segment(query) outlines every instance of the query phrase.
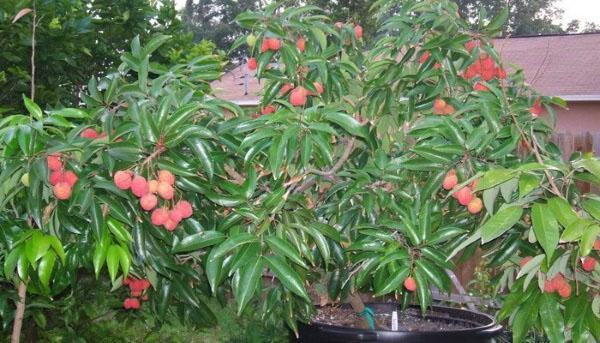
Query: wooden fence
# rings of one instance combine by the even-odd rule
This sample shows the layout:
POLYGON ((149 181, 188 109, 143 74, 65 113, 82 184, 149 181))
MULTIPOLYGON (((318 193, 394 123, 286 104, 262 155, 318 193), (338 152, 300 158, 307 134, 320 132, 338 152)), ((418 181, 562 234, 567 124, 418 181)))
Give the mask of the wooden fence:
MULTIPOLYGON (((552 141, 560 148, 563 153, 563 158, 567 161, 574 152, 582 152, 593 153, 595 156, 600 157, 600 132, 591 133, 586 133, 573 134, 569 133, 557 133, 552 136, 552 141)), ((591 186, 589 183, 579 182, 576 184, 582 192, 592 192, 600 194, 600 188, 591 186)))

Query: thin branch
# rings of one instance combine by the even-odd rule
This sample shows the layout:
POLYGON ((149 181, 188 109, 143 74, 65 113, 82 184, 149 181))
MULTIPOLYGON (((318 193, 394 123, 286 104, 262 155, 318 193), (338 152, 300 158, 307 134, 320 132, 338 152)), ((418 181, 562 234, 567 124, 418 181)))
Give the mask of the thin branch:
POLYGON ((33 3, 33 10, 32 31, 31 42, 32 46, 31 57, 31 88, 30 97, 33 102, 35 98, 35 82, 36 68, 35 63, 36 41, 35 37, 36 33, 36 29, 37 23, 36 24, 37 15, 35 1, 33 3))
MULTIPOLYGON (((304 175, 315 174, 329 178, 333 177, 343 166, 350 156, 354 148, 355 140, 354 136, 348 140, 344 150, 341 156, 331 169, 324 171, 313 169, 308 169, 304 175)), ((297 193, 301 193, 313 186, 316 182, 316 177, 312 176, 301 185, 294 191, 297 193)))

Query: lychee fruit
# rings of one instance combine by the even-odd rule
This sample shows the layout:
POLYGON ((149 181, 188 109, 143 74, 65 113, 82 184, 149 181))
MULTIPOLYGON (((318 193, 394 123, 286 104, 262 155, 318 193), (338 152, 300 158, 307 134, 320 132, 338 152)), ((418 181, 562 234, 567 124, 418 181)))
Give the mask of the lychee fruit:
POLYGON ((261 114, 263 115, 267 115, 275 112, 276 110, 275 106, 273 105, 268 105, 261 109, 261 114))
POLYGON ((63 164, 61 160, 61 155, 59 154, 52 154, 47 157, 47 164, 49 169, 53 171, 62 170, 63 168, 63 164))
POLYGON ((489 92, 489 88, 486 86, 480 83, 478 83, 474 86, 474 90, 477 91, 489 92))
POLYGON ((554 283, 550 280, 546 280, 544 283, 544 292, 548 293, 552 293, 556 291, 555 286, 554 288, 554 283))
POLYGON ((426 51, 420 56, 419 61, 422 64, 428 61, 431 55, 432 54, 428 51, 426 51))
POLYGON ((596 240, 593 247, 594 250, 600 250, 600 238, 598 239, 596 239, 596 240))
POLYGON ((255 35, 251 34, 249 34, 246 38, 246 42, 248 46, 252 47, 256 44, 256 40, 257 40, 255 35))
POLYGON ((435 100, 433 104, 433 109, 435 114, 443 114, 444 112, 444 108, 446 107, 447 103, 443 99, 439 98, 435 100))
POLYGON ((164 224, 165 229, 167 229, 169 231, 174 231, 176 228, 178 224, 178 222, 176 222, 170 219, 168 219, 164 224))
POLYGON ((467 206, 468 210, 471 214, 475 214, 479 213, 482 209, 483 205, 482 200, 479 198, 473 198, 468 204, 467 206))
POLYGON ((264 39, 263 40, 261 46, 261 52, 264 53, 269 50, 269 45, 268 38, 264 39))
POLYGON ((468 52, 472 52, 473 49, 477 46, 477 42, 475 41, 470 41, 466 43, 465 44, 465 48, 468 52))
POLYGON ((444 185, 442 185, 445 190, 450 190, 456 186, 458 184, 458 180, 457 176, 455 172, 449 172, 444 179, 443 184, 444 185))
POLYGON ((53 186, 53 193, 56 198, 60 200, 64 200, 69 199, 72 193, 72 188, 68 183, 64 182, 58 182, 57 184, 53 186))
POLYGON ((300 52, 304 52, 305 50, 305 46, 306 42, 303 37, 299 36, 296 42, 296 45, 298 49, 300 52))
POLYGON ((412 292, 416 290, 417 286, 415 279, 412 277, 407 277, 404 282, 404 286, 407 290, 412 292))
POLYGON ((56 171, 52 171, 49 175, 48 180, 50 184, 54 186, 55 185, 59 182, 64 181, 63 175, 63 171, 58 170, 56 171))
POLYGON ((473 195, 471 189, 467 186, 455 192, 457 200, 458 200, 461 205, 466 206, 473 200, 473 195))
POLYGON ((531 256, 527 256, 525 257, 524 258, 520 260, 519 264, 522 269, 533 257, 531 256))
POLYGON ((169 218, 169 211, 166 207, 162 207, 154 210, 151 215, 151 221, 153 225, 158 226, 165 224, 166 222, 169 218))
POLYGON ((149 188, 148 184, 146 180, 143 176, 137 175, 133 178, 131 185, 131 190, 134 195, 138 197, 141 197, 145 195, 149 192, 149 188))
POLYGON ((99 133, 95 130, 91 128, 87 128, 80 133, 80 137, 88 139, 95 139, 99 138, 99 133))
POLYGON ((496 73, 499 79, 506 79, 507 75, 506 71, 502 68, 498 67, 496 69, 496 73))
POLYGON ((132 183, 132 176, 131 172, 123 170, 120 170, 115 173, 113 177, 113 180, 117 188, 121 189, 122 190, 126 190, 130 188, 132 183))
POLYGON ((595 269, 597 262, 593 257, 585 257, 581 259, 582 268, 587 272, 591 272, 595 269))
MULTIPOLYGON (((283 85, 280 90, 280 95, 284 95, 295 87, 294 86, 292 83, 287 83, 283 85)), ((272 106, 271 104, 270 106, 272 106)))
POLYGON ((296 107, 305 105, 307 101, 307 93, 305 88, 301 86, 299 86, 290 92, 290 96, 289 99, 291 104, 296 107))
POLYGON ((156 207, 158 203, 158 199, 155 195, 151 193, 146 194, 140 198, 140 204, 142 208, 146 211, 150 211, 156 207))
POLYGON ((275 38, 268 38, 267 41, 269 50, 277 51, 279 50, 281 46, 281 42, 279 39, 275 38))
POLYGON ((180 200, 180 201, 176 203, 175 207, 181 215, 182 218, 188 218, 193 215, 193 210, 192 206, 188 201, 184 200, 180 200))
POLYGON ((535 101, 533 105, 530 109, 530 113, 531 113, 533 117, 537 117, 543 113, 543 108, 540 100, 539 99, 535 101))
POLYGON ((72 187, 77 183, 78 179, 77 175, 72 171, 65 171, 62 175, 62 180, 67 183, 72 187))
POLYGON ((357 24, 354 28, 355 39, 356 38, 358 40, 362 39, 363 35, 363 30, 362 26, 358 25, 357 24))
POLYGON ((337 22, 334 24, 335 28, 340 29, 342 29, 344 25, 344 23, 342 22, 337 22))
POLYGON ((26 187, 29 187, 30 184, 29 173, 25 173, 21 176, 20 180, 22 184, 26 187))
POLYGON ((140 308, 140 301, 136 298, 127 298, 124 300, 123 307, 126 309, 134 309, 136 310, 140 308))
POLYGON ((565 299, 570 297, 571 293, 571 287, 568 283, 564 283, 558 290, 559 295, 563 298, 565 299))
POLYGON ((156 194, 158 189, 158 181, 154 179, 152 179, 148 181, 148 186, 150 194, 151 193, 156 194))
POLYGON ((166 182, 168 184, 172 186, 175 184, 175 177, 170 171, 166 170, 160 170, 158 173, 158 181, 166 182))
POLYGON ((169 184, 165 182, 161 181, 159 181, 157 192, 158 192, 159 196, 166 200, 168 200, 172 199, 174 195, 174 191, 173 187, 169 184))
POLYGON ((257 62, 256 58, 252 57, 253 58, 249 58, 247 62, 247 66, 249 70, 253 70, 257 69, 257 62))
POLYGON ((318 95, 321 95, 324 91, 324 89, 321 83, 317 82, 314 82, 313 85, 315 88, 318 95))

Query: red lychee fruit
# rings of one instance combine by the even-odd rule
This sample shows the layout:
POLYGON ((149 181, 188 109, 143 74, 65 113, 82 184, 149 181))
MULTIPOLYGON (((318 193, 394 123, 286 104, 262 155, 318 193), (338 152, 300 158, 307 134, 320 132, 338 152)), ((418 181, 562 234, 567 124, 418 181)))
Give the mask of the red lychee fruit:
POLYGON ((334 24, 335 28, 340 29, 342 29, 344 25, 344 23, 342 22, 337 22, 334 24))
POLYGON ((548 293, 552 293, 556 291, 555 286, 554 288, 554 283, 550 280, 546 280, 544 283, 544 292, 548 293))
POLYGON ((303 106, 306 104, 307 100, 307 93, 305 88, 301 86, 299 86, 290 92, 290 95, 289 100, 292 105, 297 107, 299 106, 303 106))
POLYGON ((95 130, 91 128, 87 128, 80 133, 80 137, 88 139, 95 139, 99 138, 99 133, 95 130))
POLYGON ((594 244, 593 249, 596 250, 600 250, 600 238, 597 238, 594 244))
POLYGON ((522 269, 533 257, 531 256, 527 256, 525 257, 524 258, 520 260, 519 264, 522 269))
POLYGON ((148 184, 146 180, 143 176, 137 175, 133 178, 131 185, 131 190, 134 195, 138 197, 141 197, 145 195, 149 192, 149 188, 148 184))
POLYGON ((434 114, 443 114, 444 112, 444 110, 447 104, 443 99, 439 98, 435 100, 433 104, 433 110, 434 114))
POLYGON ((67 183, 72 187, 77 183, 78 179, 77 175, 72 171, 65 171, 62 175, 62 180, 67 183))
POLYGON ((412 277, 407 277, 404 282, 404 286, 407 290, 412 292, 416 290, 417 286, 415 279, 412 277))
POLYGON ((169 231, 174 231, 176 228, 178 224, 178 222, 176 222, 170 219, 168 219, 164 224, 165 229, 167 229, 169 231))
POLYGON ((159 196, 166 200, 168 200, 172 199, 174 195, 174 191, 173 187, 169 184, 165 182, 161 181, 159 181, 157 192, 158 192, 159 196))
POLYGON ((444 185, 442 185, 445 190, 450 190, 455 187, 458 183, 458 179, 456 174, 453 170, 449 172, 448 173, 444 179, 443 184, 444 185))
POLYGON ((320 95, 324 92, 324 88, 321 83, 317 82, 313 82, 313 86, 314 86, 318 95, 320 95))
POLYGON ((132 183, 132 175, 130 171, 120 170, 115 173, 113 177, 113 180, 117 188, 121 189, 122 190, 126 190, 130 188, 132 183))
POLYGON ((304 52, 305 50, 305 46, 306 42, 304 38, 300 36, 300 38, 299 36, 296 42, 296 45, 298 49, 300 52, 304 52))
POLYGON ((358 25, 357 24, 354 28, 355 39, 356 38, 358 40, 362 39, 363 35, 363 30, 362 26, 358 25))
POLYGON ((426 51, 420 56, 419 61, 422 64, 428 61, 431 55, 432 54, 428 51, 426 51))
POLYGON ((170 171, 166 170, 160 170, 158 173, 158 179, 159 183, 161 181, 166 183, 172 186, 175 184, 175 177, 170 171))
POLYGON ((455 108, 451 105, 449 104, 445 106, 443 110, 443 115, 447 115, 451 114, 455 112, 455 108))
POLYGON ((72 188, 68 183, 64 182, 59 182, 54 186, 53 187, 53 193, 56 198, 60 200, 64 200, 69 199, 72 193, 72 188))
POLYGON ((570 297, 571 293, 571 287, 568 283, 564 283, 558 290, 559 295, 563 298, 565 299, 570 297))
POLYGON ((261 114, 263 115, 267 115, 275 112, 276 110, 275 106, 273 105, 268 105, 261 109, 261 114))
POLYGON ((465 44, 465 48, 468 52, 472 52, 472 51, 478 44, 478 42, 476 41, 470 41, 466 43, 465 44))
POLYGON ((52 154, 47 157, 47 162, 48 168, 52 171, 62 170, 63 168, 63 164, 61 160, 61 155, 59 154, 52 154))
POLYGON ((152 179, 148 181, 148 186, 150 194, 151 193, 156 194, 158 189, 158 181, 154 179, 152 179))
POLYGON ((507 75, 506 71, 502 68, 498 67, 496 69, 496 73, 499 79, 506 79, 507 75))
POLYGON ((587 272, 591 272, 595 269, 597 262, 593 257, 589 257, 589 256, 581 259, 582 268, 587 272))
POLYGON ((477 83, 474 87, 474 90, 477 91, 488 92, 489 90, 489 88, 481 83, 477 83))
POLYGON ((473 195, 471 189, 467 186, 455 192, 457 200, 458 200, 461 205, 466 206, 473 200, 473 195))
POLYGON ((263 40, 261 46, 261 52, 264 53, 269 50, 269 47, 268 38, 264 39, 263 40))
MULTIPOLYGON (((280 90, 280 95, 284 95, 291 90, 294 89, 294 85, 291 83, 287 83, 283 85, 280 90)), ((270 106, 272 106, 271 104, 270 106)))
POLYGON ((153 225, 158 226, 165 224, 166 222, 169 218, 169 211, 166 207, 162 207, 154 210, 151 215, 151 221, 153 225))
POLYGON ((279 50, 281 46, 281 42, 279 39, 275 38, 269 38, 267 39, 268 43, 268 46, 269 50, 277 51, 279 50))
POLYGON ((474 198, 468 203, 467 207, 468 211, 472 214, 476 214, 480 212, 482 210, 483 206, 482 200, 479 198, 474 198))
POLYGON ((535 101, 533 105, 530 109, 530 113, 531 113, 533 117, 537 117, 543 113, 543 108, 540 100, 539 99, 535 101))
POLYGON ((146 194, 140 198, 140 204, 142 208, 146 211, 150 211, 156 207, 158 203, 158 199, 155 195, 151 193, 146 194))
POLYGON ((256 58, 249 58, 247 62, 247 66, 249 70, 253 70, 257 69, 257 62, 256 58))
POLYGON ((140 301, 136 298, 126 298, 124 301, 123 307, 126 309, 132 309, 136 310, 140 308, 140 301))
POLYGON ((191 204, 188 201, 184 200, 180 200, 175 206, 175 207, 179 212, 181 214, 182 218, 187 218, 191 217, 193 213, 193 209, 191 204))
POLYGON ((54 186, 55 185, 59 182, 64 181, 63 172, 64 171, 58 170, 56 171, 52 171, 49 175, 48 179, 50 184, 54 186))
POLYGON ((169 219, 177 223, 179 223, 182 219, 182 215, 180 211, 175 207, 169 211, 169 219))

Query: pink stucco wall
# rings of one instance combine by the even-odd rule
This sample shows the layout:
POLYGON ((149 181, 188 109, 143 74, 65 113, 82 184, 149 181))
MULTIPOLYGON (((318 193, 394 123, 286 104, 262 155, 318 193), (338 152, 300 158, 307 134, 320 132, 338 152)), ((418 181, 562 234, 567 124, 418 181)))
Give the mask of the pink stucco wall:
POLYGON ((569 108, 564 110, 562 109, 557 110, 557 122, 556 131, 562 133, 568 133, 577 134, 589 132, 592 133, 600 133, 600 102, 571 102, 568 106, 569 108))

